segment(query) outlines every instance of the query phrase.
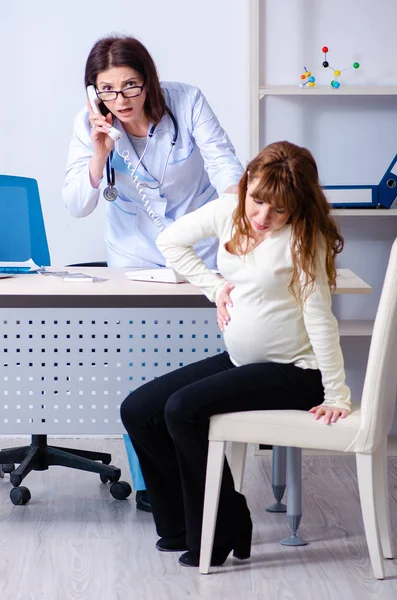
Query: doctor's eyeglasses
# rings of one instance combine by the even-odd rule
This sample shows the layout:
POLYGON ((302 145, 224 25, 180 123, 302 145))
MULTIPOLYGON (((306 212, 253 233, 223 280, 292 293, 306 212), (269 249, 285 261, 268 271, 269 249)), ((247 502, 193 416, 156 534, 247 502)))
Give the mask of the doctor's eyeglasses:
POLYGON ((116 100, 116 99, 120 93, 124 98, 130 98, 139 96, 142 94, 145 84, 141 86, 135 86, 129 87, 119 91, 113 90, 97 92, 97 95, 100 100, 105 102, 110 101, 116 100))

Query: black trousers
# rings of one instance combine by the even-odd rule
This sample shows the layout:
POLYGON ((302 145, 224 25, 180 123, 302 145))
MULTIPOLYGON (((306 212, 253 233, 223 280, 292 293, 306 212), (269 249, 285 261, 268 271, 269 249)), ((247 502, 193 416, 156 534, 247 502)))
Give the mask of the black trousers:
MULTIPOLYGON (((186 531, 187 547, 198 552, 200 547, 208 442, 209 418, 215 414, 251 410, 290 409, 308 410, 313 406, 322 403, 324 393, 319 370, 302 369, 293 365, 268 362, 251 364, 235 367, 230 360, 228 352, 220 354, 186 366, 148 382, 130 394, 121 405, 121 418, 139 458, 152 508, 158 535, 163 538, 181 535, 186 531)), ((244 505, 235 490, 229 465, 225 462, 215 538, 215 546, 233 538, 244 505)))

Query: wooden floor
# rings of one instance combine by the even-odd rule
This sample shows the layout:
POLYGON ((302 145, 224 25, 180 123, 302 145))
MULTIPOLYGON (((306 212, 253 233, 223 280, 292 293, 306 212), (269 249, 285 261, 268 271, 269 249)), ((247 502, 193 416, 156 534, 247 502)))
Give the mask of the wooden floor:
MULTIPOLYGON (((377 581, 373 578, 363 531, 353 457, 304 456, 304 515, 299 534, 311 542, 302 548, 285 548, 278 541, 286 535, 285 516, 266 513, 263 508, 272 501, 270 482, 270 457, 254 456, 252 450, 248 458, 244 489, 254 522, 252 556, 249 561, 240 562, 232 558, 210 575, 199 575, 198 570, 178 566, 178 554, 160 553, 153 548, 157 539, 151 515, 136 511, 132 495, 127 501, 114 500, 96 475, 55 467, 49 471, 31 473, 25 482, 33 494, 30 503, 22 507, 12 505, 9 499, 9 475, 0 481, 0 600, 221 600, 261 599, 278 600, 394 600, 397 596, 397 560, 385 562, 387 580, 377 581)), ((62 445, 104 450, 112 453, 112 462, 122 468, 123 478, 129 480, 126 457, 122 440, 91 440, 62 440, 62 445)), ((394 537, 397 541, 397 458, 389 458, 390 495, 394 537)), ((10 447, 27 441, 0 439, 0 447, 10 447)))

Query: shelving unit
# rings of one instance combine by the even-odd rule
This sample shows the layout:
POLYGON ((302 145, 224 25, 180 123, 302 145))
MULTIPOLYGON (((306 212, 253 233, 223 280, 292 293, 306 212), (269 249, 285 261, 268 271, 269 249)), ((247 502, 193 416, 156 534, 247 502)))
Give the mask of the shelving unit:
MULTIPOLYGON (((337 89, 333 88, 329 85, 317 85, 312 88, 305 87, 301 88, 298 83, 294 85, 266 85, 259 82, 259 0, 251 0, 250 20, 250 72, 251 94, 251 117, 250 121, 251 131, 251 156, 254 157, 260 149, 259 144, 259 127, 260 123, 259 114, 260 101, 265 97, 284 96, 316 97, 327 96, 352 96, 370 96, 374 97, 397 96, 397 85, 343 85, 337 89)), ((332 215, 339 218, 364 217, 397 217, 397 208, 388 209, 382 208, 333 208, 332 215)), ((372 336, 374 320, 351 319, 338 321, 340 336, 372 336)))
MULTIPOLYGON (((309 97, 326 96, 376 96, 380 97, 391 96, 397 96, 397 85, 380 85, 374 84, 360 85, 348 84, 336 89, 328 85, 316 85, 311 88, 306 87, 302 88, 297 85, 267 85, 259 83, 259 22, 260 18, 259 9, 260 0, 250 0, 250 84, 251 88, 250 109, 250 143, 251 159, 260 151, 259 136, 259 103, 264 97, 275 96, 305 96, 309 97)), ((397 208, 388 209, 382 208, 336 208, 332 210, 332 215, 340 217, 397 217, 397 208)))
MULTIPOLYGON (((302 106, 302 113, 307 119, 311 107, 317 109, 322 103, 329 109, 354 112, 352 108, 355 104, 373 111, 369 118, 376 118, 376 107, 382 107, 392 115, 397 104, 397 85, 392 81, 389 85, 377 84, 375 62, 367 69, 373 83, 362 85, 342 82, 339 89, 318 83, 313 87, 299 87, 299 76, 295 85, 268 85, 266 79, 267 73, 262 74, 259 81, 261 44, 262 36, 267 35, 265 27, 271 27, 271 15, 261 3, 267 0, 250 0, 250 159, 254 158, 262 147, 260 138, 261 124, 260 113, 264 102, 269 102, 269 107, 276 109, 279 105, 284 110, 298 111, 302 106), (280 100, 277 106, 277 96, 280 100)), ((367 302, 349 298, 338 308, 345 317, 337 321, 341 338, 358 338, 345 347, 351 351, 352 347, 357 350, 357 357, 365 356, 365 338, 372 336, 374 322, 371 318, 375 314, 376 300, 379 296, 382 284, 382 276, 387 258, 387 247, 393 236, 397 235, 397 199, 393 208, 333 208, 331 212, 338 220, 347 242, 345 257, 351 260, 351 266, 366 265, 361 271, 365 280, 365 273, 368 273, 368 280, 374 290, 367 302), (378 221, 379 216, 389 218, 378 221), (361 230, 364 234, 361 242, 361 230), (377 219, 372 222, 368 218, 377 219)), ((355 371, 351 381, 353 386, 360 390, 360 377, 365 371, 365 361, 363 357, 363 370, 357 360, 352 360, 350 365, 355 371)), ((287 43, 290 53, 294 52, 291 35, 286 39, 276 37, 271 30, 273 46, 267 46, 267 51, 274 49, 277 53, 277 44, 281 45, 287 43)), ((373 135, 374 151, 374 159, 376 159, 376 145, 383 137, 373 135)), ((386 139, 389 143, 390 161, 393 155, 393 145, 389 134, 386 139)), ((301 17, 301 25, 306 16, 302 7, 301 14, 294 10, 294 17, 301 17)), ((316 26, 312 9, 311 14, 307 14, 311 27, 316 26)), ((296 50, 300 58, 305 53, 305 48, 300 47, 296 50)), ((392 435, 397 434, 397 420, 395 420, 392 435)), ((279 68, 275 81, 281 81, 279 68)), ((316 18, 320 18, 320 8, 316 6, 317 13, 316 18)), ((272 122, 272 140, 276 130, 272 122)), ((283 135, 288 135, 288 130, 284 126, 283 135)), ((280 25, 282 11, 277 14, 280 25)), ((292 29, 286 27, 290 35, 292 29)), ((369 43, 367 52, 371 52, 369 43)), ((386 126, 383 118, 382 127, 386 126)), ((361 143, 363 138, 358 136, 361 143)))
POLYGON ((317 85, 311 88, 300 88, 299 85, 259 85, 259 100, 265 96, 273 96, 278 95, 282 96, 291 95, 301 95, 316 96, 320 95, 341 96, 355 96, 359 95, 368 96, 384 96, 397 95, 397 86, 389 85, 344 85, 337 89, 334 88, 329 85, 317 85))

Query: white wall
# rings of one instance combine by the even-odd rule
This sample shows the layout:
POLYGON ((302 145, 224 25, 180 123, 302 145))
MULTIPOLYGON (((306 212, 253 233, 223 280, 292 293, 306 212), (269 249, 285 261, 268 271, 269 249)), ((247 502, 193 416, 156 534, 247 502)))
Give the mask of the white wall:
POLYGON ((155 60, 161 79, 186 82, 200 87, 235 145, 240 160, 245 164, 249 154, 248 2, 238 0, 202 0, 196 5, 185 0, 119 0, 90 2, 82 0, 69 0, 63 3, 50 0, 19 0, 15 2, 2 2, 0 6, 0 45, 2 61, 2 88, 8 92, 0 95, 1 133, 0 156, 0 173, 32 177, 38 180, 53 265, 105 258, 103 205, 90 216, 79 220, 68 215, 61 199, 61 191, 74 116, 86 101, 83 81, 85 62, 91 47, 99 37, 115 32, 134 35, 146 45, 155 60))

